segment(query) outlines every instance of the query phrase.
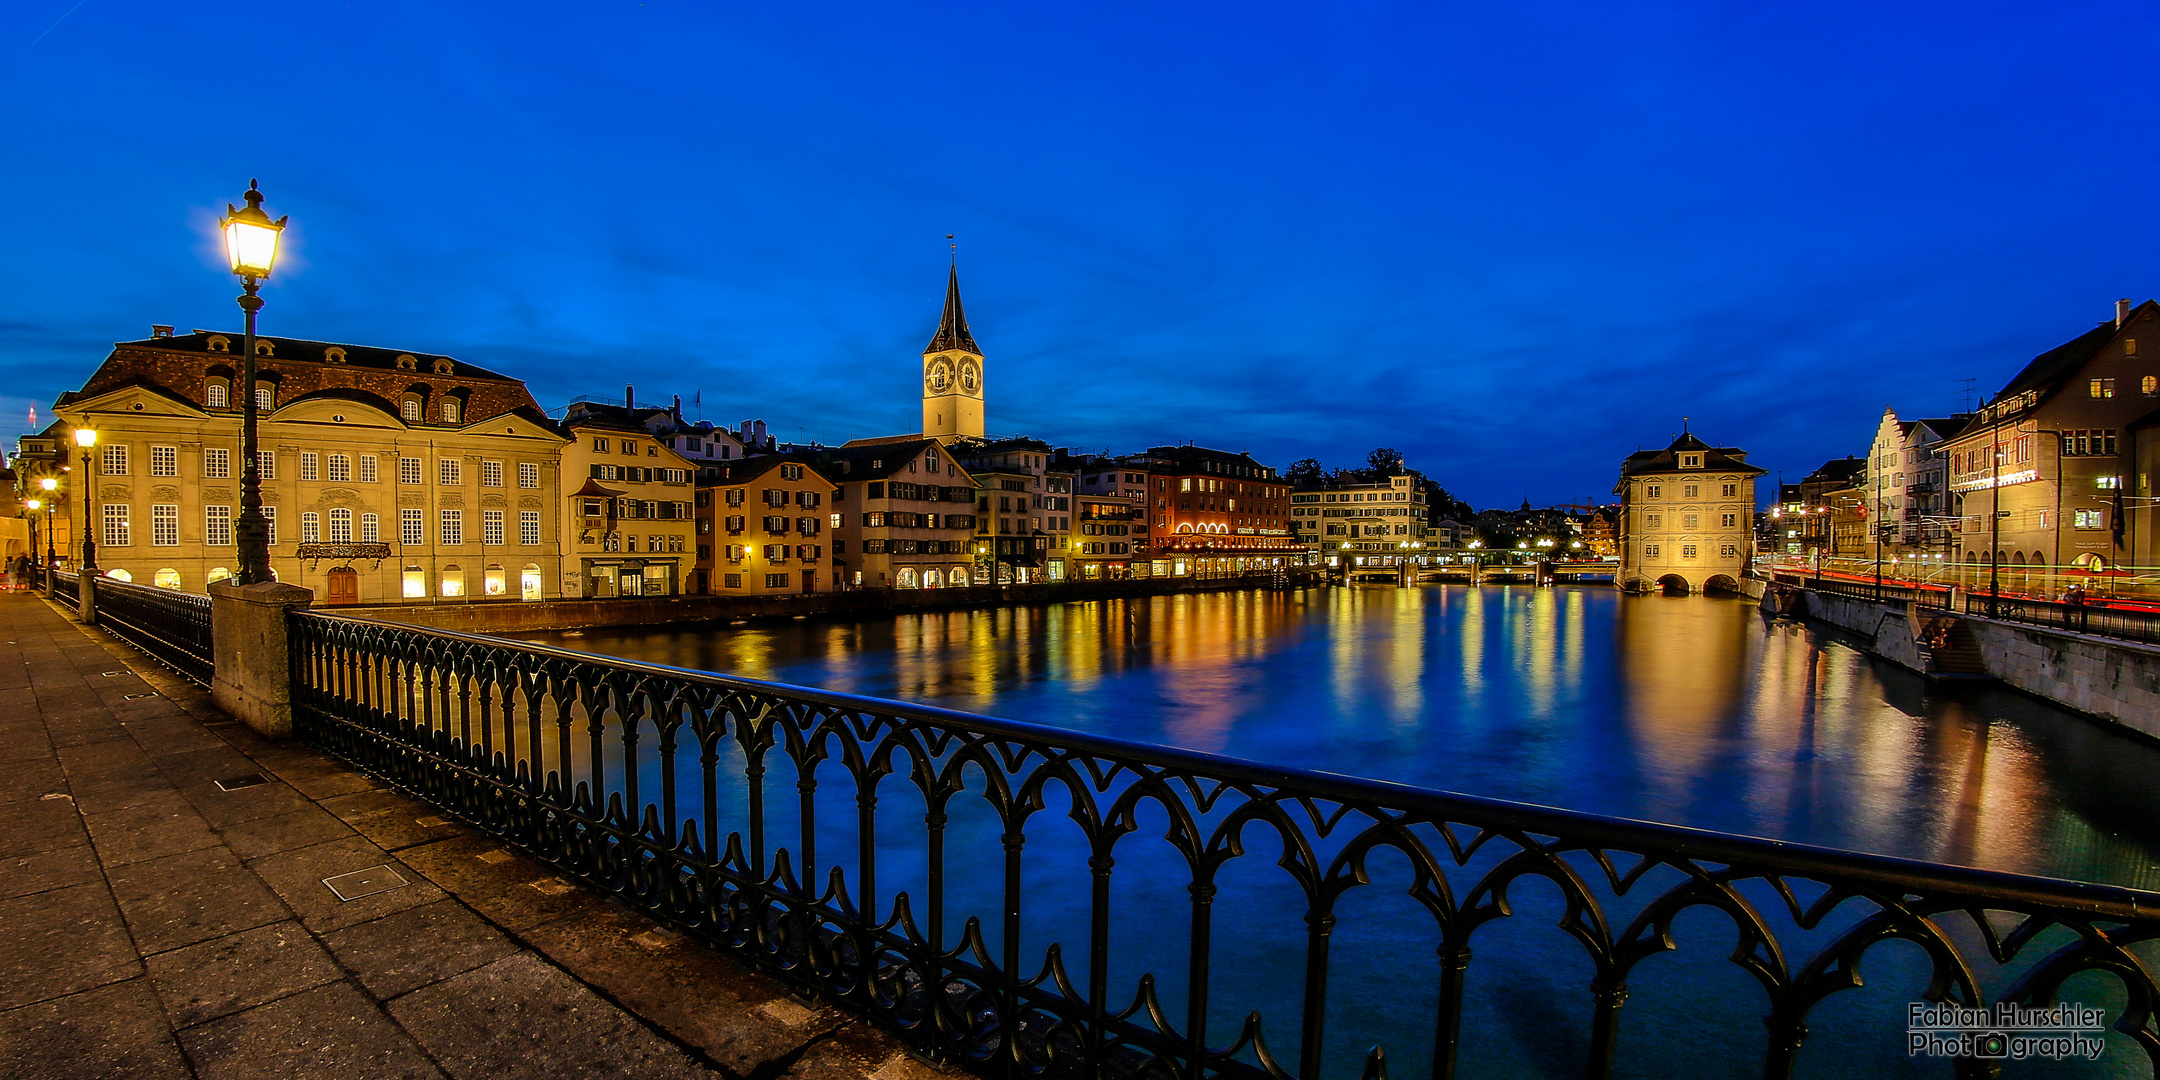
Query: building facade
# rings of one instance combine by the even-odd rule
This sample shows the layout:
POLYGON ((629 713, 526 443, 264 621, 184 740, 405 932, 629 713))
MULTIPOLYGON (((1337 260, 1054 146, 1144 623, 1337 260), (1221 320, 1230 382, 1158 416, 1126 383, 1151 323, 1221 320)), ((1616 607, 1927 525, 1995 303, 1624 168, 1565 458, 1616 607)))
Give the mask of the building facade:
POLYGON ((860 440, 835 448, 820 448, 803 455, 834 487, 829 518, 832 566, 844 588, 922 588, 963 587, 975 582, 976 481, 938 440, 911 435, 884 439, 860 440))
POLYGON ((694 473, 690 462, 663 444, 631 409, 583 401, 570 408, 562 425, 561 466, 565 491, 559 502, 561 591, 565 597, 602 598, 678 595, 685 592, 696 564, 697 525, 694 519, 694 473))
POLYGON ((1286 566, 1310 561, 1308 550, 1291 535, 1291 484, 1247 454, 1182 445, 1156 447, 1127 460, 1147 464, 1150 489, 1149 519, 1152 554, 1158 572, 1172 574, 1238 572, 1286 566))
POLYGON ((1715 589, 1736 591, 1753 553, 1754 479, 1765 471, 1746 463, 1746 452, 1734 447, 1714 447, 1685 432, 1665 449, 1633 453, 1624 461, 1618 483, 1621 567, 1616 583, 1632 592, 1658 588, 1689 593, 1715 589))
POLYGON ((1065 580, 1071 548, 1073 474, 1063 468, 1070 459, 1040 440, 1020 437, 995 440, 956 440, 949 449, 977 482, 977 520, 978 578, 979 582, 1022 583, 1065 580))
POLYGON ((2153 354, 2160 341, 2160 307, 2150 300, 2136 306, 2121 301, 2115 318, 2034 359, 1981 408, 1962 432, 1940 444, 1948 463, 1949 489, 1961 499, 1956 553, 1966 583, 1984 587, 1992 580, 2008 590, 2056 592, 2072 571, 2087 574, 2134 562, 2141 545, 2149 547, 2151 471, 2136 468, 2139 436, 2160 403, 2160 363, 2153 354))
MULTIPOLYGON (((258 336, 259 465, 273 571, 281 580, 314 589, 321 605, 487 596, 540 600, 561 595, 549 570, 558 547, 556 504, 562 439, 519 381, 440 355, 258 336)), ((152 338, 119 344, 81 390, 62 395, 54 410, 69 428, 88 427, 99 432, 91 507, 99 568, 117 578, 197 592, 238 567, 233 525, 239 508, 240 428, 236 375, 241 336, 201 331, 177 337, 159 326, 152 338)))
POLYGON ((835 590, 840 584, 832 570, 833 498, 839 488, 805 461, 776 455, 763 455, 708 467, 711 479, 700 483, 696 496, 698 573, 689 591, 725 595, 802 594, 835 590))

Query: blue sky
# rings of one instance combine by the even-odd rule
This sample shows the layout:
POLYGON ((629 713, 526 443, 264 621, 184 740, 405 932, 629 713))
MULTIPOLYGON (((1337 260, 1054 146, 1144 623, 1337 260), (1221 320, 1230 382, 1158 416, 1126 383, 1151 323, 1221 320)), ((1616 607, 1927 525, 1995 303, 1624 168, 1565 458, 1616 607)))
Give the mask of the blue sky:
POLYGON ((1120 453, 1174 440, 1345 465, 1384 444, 1478 506, 1603 497, 1625 453, 1667 441, 1681 423, 1790 477, 1864 445, 1883 406, 1930 416, 1959 408, 1968 376, 1986 393, 2026 360, 2156 290, 2151 5, 1821 3, 1776 10, 1727 4, 826 4, 296 2, 247 8, 108 0, 21 0, 0 7, 0 194, 15 211, 0 281, 0 437, 151 324, 235 328, 239 317, 212 231, 216 212, 259 176, 272 212, 293 216, 289 258, 265 290, 264 333, 439 351, 525 378, 545 407, 636 383, 641 400, 703 392, 704 416, 827 441, 919 429, 918 353, 935 325, 950 233, 956 233, 968 312, 988 357, 989 429, 1120 453))

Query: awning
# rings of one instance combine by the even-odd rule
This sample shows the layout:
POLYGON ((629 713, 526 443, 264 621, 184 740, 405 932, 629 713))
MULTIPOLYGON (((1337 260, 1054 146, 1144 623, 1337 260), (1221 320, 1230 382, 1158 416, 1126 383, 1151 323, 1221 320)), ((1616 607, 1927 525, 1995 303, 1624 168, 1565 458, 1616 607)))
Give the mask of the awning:
POLYGON ((595 479, 588 478, 582 488, 572 493, 572 497, 619 497, 627 494, 627 492, 601 487, 595 479))

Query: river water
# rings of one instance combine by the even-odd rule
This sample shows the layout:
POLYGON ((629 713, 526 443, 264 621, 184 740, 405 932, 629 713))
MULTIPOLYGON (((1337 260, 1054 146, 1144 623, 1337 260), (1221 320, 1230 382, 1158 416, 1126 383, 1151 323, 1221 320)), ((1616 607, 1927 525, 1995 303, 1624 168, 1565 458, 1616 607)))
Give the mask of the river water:
MULTIPOLYGON (((2149 888, 2160 887, 2160 753, 2018 693, 1986 687, 1937 687, 1869 657, 1831 632, 1763 618, 1749 602, 1703 597, 1625 596, 1607 587, 1433 586, 1240 592, 740 628, 594 629, 549 641, 597 653, 930 704, 1136 740, 1479 795, 1935 861, 2149 888)), ((1486 976, 1466 1017, 1464 1065, 1472 1075, 1564 1075, 1580 1069, 1579 1033, 1562 1031, 1582 1010, 1541 1002, 1581 992, 1566 952, 1547 943, 1500 946, 1553 968, 1546 977, 1486 976)), ((1395 1077, 1417 1076, 1426 1066, 1413 1032, 1429 1029, 1429 951, 1402 993, 1381 989, 1331 1005, 1331 1034, 1349 1021, 1388 1034, 1395 1077)), ((1811 1040, 1802 1075, 1938 1075, 1942 1070, 1866 1036, 1811 1040)), ((1704 1003, 1630 1004, 1622 1074, 1660 1075, 1659 1062, 1711 1052, 1641 1033, 1639 1020, 1704 1003)), ((2045 1075, 2147 1075, 2125 1039, 2110 1035, 2109 1052, 2092 1067, 2050 1066, 2045 1075)), ((1363 949, 1385 964, 1399 944, 1338 932, 1338 966, 1363 949)), ((1281 957, 1255 956, 1228 965, 1260 984, 1281 980, 1281 957)), ((1757 1071, 1761 1027, 1729 1049, 1734 1070, 1757 1071)), ((1359 1048, 1329 1040, 1330 1069, 1355 1068, 1359 1048)), ((1901 987, 1876 996, 1885 1010, 1915 996, 1901 987)), ((1295 989, 1260 994, 1279 1010, 1295 989)))

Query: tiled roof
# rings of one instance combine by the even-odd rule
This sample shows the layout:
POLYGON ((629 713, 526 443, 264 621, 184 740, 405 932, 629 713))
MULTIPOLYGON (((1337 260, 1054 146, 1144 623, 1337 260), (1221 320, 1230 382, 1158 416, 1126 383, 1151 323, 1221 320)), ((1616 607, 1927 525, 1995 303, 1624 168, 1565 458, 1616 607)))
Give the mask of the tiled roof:
POLYGON ((1625 459, 1621 472, 1622 477, 1645 474, 1680 471, 1677 457, 1683 451, 1704 453, 1702 469, 1689 468, 1686 472, 1740 472, 1750 475, 1760 475, 1768 471, 1744 462, 1744 451, 1733 447, 1714 447, 1691 434, 1683 434, 1665 449, 1635 452, 1625 459))
MULTIPOLYGON (((438 360, 450 360, 453 369, 447 374, 462 378, 513 380, 508 376, 439 354, 257 334, 257 341, 271 344, 271 355, 260 359, 267 361, 328 362, 329 349, 343 349, 343 364, 356 367, 396 370, 398 356, 413 356, 419 372, 433 374, 433 364, 438 360)), ((115 343, 117 347, 135 347, 194 353, 215 357, 229 355, 235 363, 239 360, 243 335, 238 331, 224 332, 197 329, 188 334, 115 343), (228 340, 227 352, 212 351, 211 337, 222 337, 228 340)))

